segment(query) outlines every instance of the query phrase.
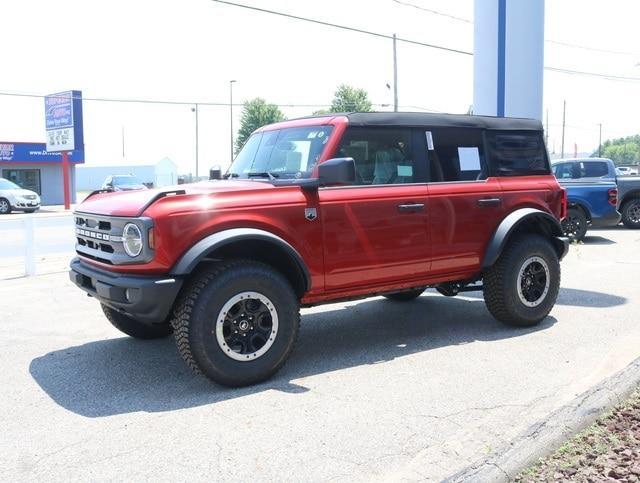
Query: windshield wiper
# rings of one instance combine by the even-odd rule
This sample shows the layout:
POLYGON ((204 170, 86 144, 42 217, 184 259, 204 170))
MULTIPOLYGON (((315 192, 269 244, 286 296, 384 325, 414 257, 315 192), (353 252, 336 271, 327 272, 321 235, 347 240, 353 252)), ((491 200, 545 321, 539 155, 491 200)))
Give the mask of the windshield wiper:
POLYGON ((227 174, 223 175, 223 179, 236 178, 240 177, 238 173, 225 173, 227 174))
POLYGON ((267 177, 271 180, 272 180, 279 177, 280 176, 276 173, 269 172, 265 171, 266 172, 251 172, 247 173, 248 178, 249 177, 260 177, 267 178, 267 177))

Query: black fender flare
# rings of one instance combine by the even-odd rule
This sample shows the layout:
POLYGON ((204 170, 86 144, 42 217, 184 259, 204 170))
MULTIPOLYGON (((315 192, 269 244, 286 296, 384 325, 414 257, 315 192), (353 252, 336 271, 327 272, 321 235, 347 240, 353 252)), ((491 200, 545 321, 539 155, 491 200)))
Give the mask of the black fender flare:
POLYGON ((586 205, 579 201, 568 201, 567 206, 568 209, 573 208, 577 208, 581 210, 584 214, 588 222, 592 222, 592 217, 590 209, 589 209, 586 205))
POLYGON ((636 188, 633 189, 625 193, 623 198, 618 200, 618 209, 621 209, 623 205, 632 200, 640 197, 640 189, 636 188))
POLYGON ((283 250, 291 259, 296 265, 300 273, 305 284, 304 291, 310 290, 311 284, 311 278, 307 267, 302 257, 294 247, 280 237, 270 232, 264 230, 252 228, 236 228, 219 231, 200 240, 185 252, 171 270, 172 275, 183 276, 190 274, 197 265, 209 254, 217 249, 234 242, 249 240, 258 240, 270 243, 283 250))
POLYGON ((563 258, 568 249, 568 239, 563 237, 563 233, 560 223, 555 217, 548 213, 538 209, 532 208, 521 208, 512 212, 504 218, 494 233, 488 244, 482 264, 482 269, 486 269, 494 264, 500 256, 510 237, 522 223, 533 221, 540 223, 544 223, 552 236, 552 241, 558 253, 559 259, 563 258))

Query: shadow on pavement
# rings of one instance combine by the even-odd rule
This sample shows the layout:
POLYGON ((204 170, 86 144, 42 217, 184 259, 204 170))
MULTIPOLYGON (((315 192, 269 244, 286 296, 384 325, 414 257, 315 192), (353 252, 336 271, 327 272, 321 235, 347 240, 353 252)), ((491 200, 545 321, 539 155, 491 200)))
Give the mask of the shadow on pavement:
POLYGON ((616 242, 601 236, 587 235, 583 238, 582 242, 586 245, 608 245, 615 244, 616 242))
MULTIPOLYGON (((559 293, 556 303, 558 305, 585 307, 604 308, 627 304, 627 300, 625 297, 599 292, 578 289, 566 288, 561 287, 559 293)), ((467 292, 462 295, 469 297, 475 298, 483 300, 482 292, 467 292)))
POLYGON ((108 339, 55 351, 32 360, 29 369, 33 378, 56 403, 68 410, 86 417, 101 417, 140 411, 159 412, 200 406, 241 397, 271 389, 291 393, 307 392, 307 388, 289 381, 341 369, 384 362, 400 357, 441 347, 522 336, 551 327, 556 320, 549 316, 536 328, 520 329, 506 326, 493 319, 481 301, 449 298, 438 296, 423 296, 415 301, 406 303, 375 299, 319 313, 304 314, 298 343, 290 360, 274 378, 259 385, 238 389, 227 389, 208 382, 204 377, 193 375, 179 357, 171 337, 155 341, 141 341, 128 338, 108 339))

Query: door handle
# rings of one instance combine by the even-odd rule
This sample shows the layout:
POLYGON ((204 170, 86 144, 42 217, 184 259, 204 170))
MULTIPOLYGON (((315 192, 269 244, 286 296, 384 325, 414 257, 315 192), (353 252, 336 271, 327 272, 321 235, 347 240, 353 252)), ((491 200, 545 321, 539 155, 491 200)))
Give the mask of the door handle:
POLYGON ((402 204, 398 205, 398 210, 401 212, 411 212, 420 211, 424 209, 424 204, 422 203, 414 203, 410 204, 402 204))
POLYGON ((483 207, 497 206, 501 204, 501 198, 485 198, 477 200, 477 205, 483 207))

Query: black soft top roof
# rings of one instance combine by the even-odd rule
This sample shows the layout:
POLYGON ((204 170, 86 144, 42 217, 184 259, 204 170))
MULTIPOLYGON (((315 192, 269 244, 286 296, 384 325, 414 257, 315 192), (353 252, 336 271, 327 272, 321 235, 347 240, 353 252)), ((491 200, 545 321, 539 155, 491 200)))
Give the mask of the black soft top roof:
POLYGON ((420 127, 444 127, 498 129, 503 130, 529 130, 542 131, 543 127, 541 122, 537 120, 521 118, 509 118, 486 116, 451 114, 410 112, 355 112, 341 114, 347 117, 351 125, 360 126, 397 126, 420 127))

